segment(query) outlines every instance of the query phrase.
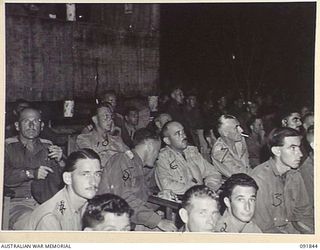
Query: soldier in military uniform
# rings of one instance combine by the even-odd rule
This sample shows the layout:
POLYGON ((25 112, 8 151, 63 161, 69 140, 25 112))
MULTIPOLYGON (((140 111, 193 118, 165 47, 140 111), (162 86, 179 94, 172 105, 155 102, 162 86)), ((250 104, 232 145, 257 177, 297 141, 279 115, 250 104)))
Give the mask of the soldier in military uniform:
POLYGON ((279 128, 270 132, 268 144, 272 153, 272 158, 253 169, 251 176, 255 179, 259 187, 256 203, 256 211, 254 216, 254 220, 263 232, 268 233, 313 233, 313 225, 314 221, 312 207, 310 203, 303 179, 298 169, 302 155, 300 148, 301 141, 301 137, 299 132, 291 128, 279 128))
POLYGON ((114 128, 114 124, 112 110, 110 105, 106 103, 102 103, 97 106, 96 111, 96 115, 92 117, 92 119, 95 125, 92 131, 85 133, 80 134, 77 138, 77 146, 80 148, 90 148, 100 155, 102 167, 104 167, 107 162, 111 156, 117 153, 121 152, 125 152, 128 148, 122 140, 120 136, 113 135, 114 128))
POLYGON ((39 138, 40 132, 44 125, 41 119, 40 111, 29 107, 22 110, 19 114, 18 121, 14 123, 19 135, 5 140, 5 146, 4 189, 5 187, 4 196, 11 196, 10 208, 9 229, 21 229, 21 224, 31 211, 41 203, 47 200, 60 190, 62 182, 61 175, 63 163, 62 158, 62 151, 60 147, 52 145, 51 141, 46 140, 39 138))
POLYGON ((170 189, 177 194, 184 194, 186 190, 195 185, 200 185, 204 183, 215 191, 221 186, 221 175, 217 170, 216 165, 211 164, 203 158, 196 147, 187 145, 187 138, 183 127, 179 122, 171 121, 164 125, 162 132, 163 137, 166 147, 160 150, 158 159, 156 163, 155 174, 157 184, 160 190, 170 189))
POLYGON ((255 210, 256 195, 258 187, 254 179, 247 175, 242 173, 233 175, 225 181, 221 188, 221 191, 219 197, 221 206, 220 210, 223 216, 218 220, 215 230, 216 232, 235 233, 263 233, 260 229, 252 220, 255 210))
POLYGON ((109 193, 113 193, 125 199, 134 210, 135 212, 131 221, 137 225, 136 230, 145 230, 158 229, 164 231, 175 231, 176 229, 175 225, 170 221, 162 218, 154 211, 156 207, 148 203, 147 201, 152 192, 150 189, 153 175, 153 169, 152 167, 158 155, 160 147, 160 143, 159 136, 147 129, 143 128, 136 131, 134 138, 134 143, 135 147, 131 150, 112 156, 103 173, 101 182, 99 188, 99 194, 109 193))
POLYGON ((102 172, 100 159, 97 153, 90 149, 81 149, 70 154, 67 160, 63 175, 63 180, 65 184, 65 187, 49 200, 39 206, 32 212, 23 228, 25 230, 49 230, 78 231, 82 230, 82 224, 81 219, 88 199, 92 199, 96 195, 102 172))
POLYGON ((219 169, 225 179, 236 173, 249 173, 250 171, 249 158, 247 146, 245 140, 242 136, 243 131, 240 125, 238 120, 233 116, 229 115, 222 115, 218 120, 218 131, 220 136, 217 140, 214 145, 211 153, 211 157, 213 162, 219 162, 222 164, 216 166, 222 166, 219 169))

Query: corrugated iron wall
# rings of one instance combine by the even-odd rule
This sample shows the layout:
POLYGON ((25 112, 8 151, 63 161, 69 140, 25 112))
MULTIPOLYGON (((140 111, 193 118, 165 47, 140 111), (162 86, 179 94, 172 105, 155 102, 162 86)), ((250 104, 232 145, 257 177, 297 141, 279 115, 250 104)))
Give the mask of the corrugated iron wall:
MULTIPOLYGON (((114 89, 120 94, 130 96, 139 94, 147 95, 152 93, 158 89, 159 73, 159 4, 133 4, 131 14, 124 14, 124 4, 101 4, 87 5, 88 9, 86 13, 90 20, 84 21, 68 22, 62 19, 51 19, 38 15, 20 11, 13 11, 15 8, 19 10, 20 4, 11 4, 7 9, 6 18, 6 94, 7 101, 13 101, 20 98, 36 101, 52 100, 62 100, 72 98, 94 98, 98 74, 99 92, 109 89, 114 89)), ((44 10, 47 5, 42 4, 39 9, 44 10)))

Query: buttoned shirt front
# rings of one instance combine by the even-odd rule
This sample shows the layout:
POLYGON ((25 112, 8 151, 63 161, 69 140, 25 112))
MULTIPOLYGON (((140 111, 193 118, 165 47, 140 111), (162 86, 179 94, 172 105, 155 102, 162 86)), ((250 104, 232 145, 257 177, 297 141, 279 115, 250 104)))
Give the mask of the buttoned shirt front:
POLYGON ((49 231, 53 230, 74 231, 78 231, 82 230, 81 217, 85 207, 86 203, 78 210, 73 207, 70 198, 69 194, 66 187, 61 190, 54 196, 50 199, 35 209, 30 216, 25 226, 24 230, 45 230, 49 231))
POLYGON ((168 189, 177 194, 183 194, 189 188, 195 185, 200 185, 204 183, 216 191, 220 187, 221 181, 221 175, 218 171, 216 165, 212 165, 202 157, 197 148, 193 146, 188 146, 184 151, 183 149, 184 156, 180 153, 168 146, 167 146, 161 150, 156 163, 155 172, 155 176, 157 184, 160 190, 168 189))

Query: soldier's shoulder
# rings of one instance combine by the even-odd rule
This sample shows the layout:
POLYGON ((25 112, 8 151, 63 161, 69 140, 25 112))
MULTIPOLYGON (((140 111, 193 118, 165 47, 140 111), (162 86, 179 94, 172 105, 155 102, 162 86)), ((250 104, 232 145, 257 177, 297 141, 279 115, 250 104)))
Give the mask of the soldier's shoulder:
POLYGON ((199 153, 199 151, 197 147, 195 146, 190 146, 192 145, 188 146, 185 150, 185 152, 190 153, 199 153))
POLYGON ((8 138, 5 139, 5 145, 11 145, 9 144, 19 143, 18 137, 16 136, 8 138))

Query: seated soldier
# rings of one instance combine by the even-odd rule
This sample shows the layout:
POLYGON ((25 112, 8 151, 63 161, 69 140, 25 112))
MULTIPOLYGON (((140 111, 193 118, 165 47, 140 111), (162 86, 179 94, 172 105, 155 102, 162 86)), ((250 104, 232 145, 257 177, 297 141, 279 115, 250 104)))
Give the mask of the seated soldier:
POLYGON ((153 165, 158 155, 160 147, 160 140, 158 135, 145 128, 143 128, 136 131, 134 138, 134 148, 124 153, 117 154, 111 157, 103 173, 101 182, 99 188, 99 194, 109 193, 113 193, 124 198, 135 211, 132 222, 138 225, 139 230, 159 229, 163 231, 175 231, 176 229, 175 225, 171 221, 161 218, 154 210, 156 208, 147 202, 149 196, 153 193, 150 188, 154 174, 153 165))
POLYGON ((35 209, 29 217, 27 222, 24 227, 25 230, 60 230, 77 231, 82 230, 81 216, 82 214, 88 199, 92 199, 96 194, 101 177, 101 172, 102 172, 99 155, 90 149, 81 149, 70 154, 66 161, 66 166, 63 175, 63 180, 66 186, 50 199, 35 209))
POLYGON ((221 186, 221 174, 217 171, 216 166, 211 164, 203 158, 196 147, 192 146, 188 146, 186 135, 184 131, 184 127, 178 122, 174 121, 170 121, 164 125, 162 132, 163 140, 167 147, 161 149, 157 162, 156 161, 155 175, 158 187, 162 190, 167 189, 171 190, 177 194, 183 194, 186 190, 195 185, 200 185, 204 183, 215 191, 221 186))
POLYGON ((155 132, 160 135, 162 128, 168 121, 172 121, 172 119, 170 115, 166 113, 159 113, 155 118, 155 119, 148 124, 147 128, 155 132))
POLYGON ((222 216, 217 223, 215 230, 217 232, 240 233, 263 233, 259 228, 252 220, 255 210, 256 195, 257 193, 258 187, 254 179, 247 175, 242 173, 238 173, 240 174, 235 174, 228 178, 224 183, 221 188, 221 192, 219 196, 220 203, 221 207, 220 211, 221 211, 222 216))
POLYGON ((130 231, 130 219, 134 212, 125 200, 118 196, 113 194, 107 193, 109 194, 96 195, 93 199, 89 200, 85 211, 82 219, 84 231, 130 231))
POLYGON ((80 134, 77 138, 77 146, 80 148, 90 148, 100 155, 101 162, 103 168, 109 159, 114 153, 124 152, 129 149, 122 141, 121 137, 113 135, 114 124, 112 114, 112 110, 110 104, 103 103, 98 105, 96 109, 96 114, 92 118, 95 125, 94 129, 88 133, 80 134))
POLYGON ((236 173, 249 173, 250 169, 247 146, 242 134, 243 130, 240 125, 239 121, 233 116, 229 115, 222 115, 218 120, 217 128, 220 136, 215 143, 212 150, 211 157, 213 162, 217 161, 222 163, 216 166, 223 166, 218 170, 222 173, 223 177, 227 178, 236 173))
POLYGON ((300 148, 301 140, 300 132, 291 128, 279 128, 271 131, 268 137, 268 145, 272 155, 270 159, 253 169, 252 176, 258 184, 259 188, 256 201, 256 211, 254 217, 255 222, 264 233, 313 233, 313 213, 304 182, 298 169, 302 155, 300 148))
POLYGON ((139 122, 139 114, 138 110, 134 107, 128 107, 125 112, 124 121, 121 128, 121 136, 124 143, 130 148, 134 147, 133 146, 133 140, 134 134, 137 129, 137 126, 139 122))
POLYGON ((213 232, 216 224, 220 216, 219 211, 219 198, 217 194, 208 187, 204 185, 195 185, 187 190, 183 196, 182 201, 181 207, 179 211, 180 217, 184 224, 182 231, 189 232, 213 232))
POLYGON ((254 116, 252 116, 247 122, 247 126, 250 131, 249 137, 246 140, 249 156, 249 161, 251 168, 253 168, 263 162, 261 162, 263 150, 266 144, 265 131, 264 132, 263 122, 261 118, 254 116))
POLYGON ((288 127, 294 129, 298 131, 302 131, 301 130, 302 125, 301 116, 298 111, 294 110, 285 110, 281 115, 281 123, 282 127, 288 127))
POLYGON ((40 111, 30 107, 28 107, 19 112, 18 119, 14 124, 19 135, 5 140, 4 181, 4 195, 11 197, 9 225, 9 229, 20 229, 26 218, 37 206, 50 198, 61 189, 62 181, 61 176, 62 168, 65 164, 62 160, 62 148, 52 145, 51 141, 45 140, 39 137, 41 131, 43 127, 40 111))

